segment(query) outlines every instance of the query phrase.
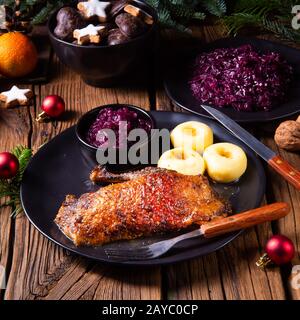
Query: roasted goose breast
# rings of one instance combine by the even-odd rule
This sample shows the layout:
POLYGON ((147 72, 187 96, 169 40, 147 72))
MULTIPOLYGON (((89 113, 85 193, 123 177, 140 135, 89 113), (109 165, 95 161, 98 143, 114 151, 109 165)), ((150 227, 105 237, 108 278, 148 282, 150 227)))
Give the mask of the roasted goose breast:
POLYGON ((60 208, 55 220, 61 231, 77 245, 99 245, 113 241, 138 238, 155 234, 181 230, 195 224, 201 224, 221 216, 225 216, 231 212, 230 205, 219 197, 210 186, 207 179, 202 176, 187 176, 168 170, 150 167, 140 171, 118 175, 109 173, 101 167, 97 167, 90 175, 93 182, 119 182, 100 188, 97 192, 83 194, 78 199, 74 196, 68 195, 60 208))

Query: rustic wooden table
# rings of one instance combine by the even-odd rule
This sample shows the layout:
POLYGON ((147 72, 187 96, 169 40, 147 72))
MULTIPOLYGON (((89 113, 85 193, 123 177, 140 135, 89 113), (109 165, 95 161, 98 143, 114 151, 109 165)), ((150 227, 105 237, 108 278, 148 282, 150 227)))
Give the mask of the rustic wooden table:
MULTIPOLYGON (((294 265, 299 264, 300 240, 300 193, 266 167, 268 183, 264 202, 285 201, 291 204, 292 213, 278 222, 262 225, 247 231, 221 250, 204 257, 170 266, 147 268, 126 268, 114 267, 95 262, 70 253, 49 241, 32 226, 23 213, 15 219, 11 219, 9 208, 2 209, 0 216, 0 264, 6 267, 7 287, 2 293, 1 298, 8 299, 185 299, 229 299, 300 299, 300 292, 291 288, 290 281, 291 267, 261 270, 256 267, 255 262, 262 253, 264 244, 273 233, 282 233, 292 239, 295 244, 298 253, 293 261, 294 265)), ((0 150, 9 150, 18 144, 28 145, 36 150, 39 146, 75 123, 79 116, 95 106, 111 103, 130 103, 148 109, 181 111, 173 105, 160 86, 156 85, 154 73, 147 75, 149 87, 100 89, 87 86, 81 81, 80 77, 64 67, 54 57, 51 70, 51 81, 45 85, 37 85, 33 87, 36 98, 35 105, 27 109, 23 108, 0 112, 0 150), (39 109, 42 98, 49 94, 58 94, 64 97, 69 110, 68 116, 55 127, 48 123, 38 123, 34 121, 39 109)), ((257 127, 255 131, 264 143, 276 151, 297 167, 300 167, 300 159, 299 154, 288 153, 278 149, 274 143, 272 129, 257 127)), ((217 28, 205 26, 196 32, 206 42, 222 37, 217 28)))

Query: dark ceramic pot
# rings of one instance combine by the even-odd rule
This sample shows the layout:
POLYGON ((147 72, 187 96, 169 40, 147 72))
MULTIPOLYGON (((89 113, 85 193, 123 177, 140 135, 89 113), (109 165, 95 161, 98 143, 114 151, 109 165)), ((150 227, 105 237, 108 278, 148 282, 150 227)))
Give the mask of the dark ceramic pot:
MULTIPOLYGON (((78 120, 75 131, 79 144, 80 149, 85 165, 91 168, 99 164, 96 157, 98 148, 94 146, 87 142, 86 136, 88 131, 92 124, 96 119, 98 115, 100 110, 103 110, 103 108, 107 108, 118 109, 122 107, 126 107, 133 111, 137 113, 140 118, 149 120, 151 124, 152 129, 156 128, 155 120, 153 118, 150 113, 138 107, 132 105, 126 104, 110 104, 95 108, 86 113, 78 120)), ((116 153, 116 163, 109 163, 105 164, 108 170, 117 172, 124 171, 135 168, 141 167, 140 163, 135 165, 128 163, 124 164, 119 162, 119 151, 117 148, 116 153)), ((138 142, 138 146, 141 153, 147 152, 148 156, 148 162, 150 163, 151 140, 154 134, 150 133, 147 140, 138 142)), ((127 152, 130 146, 126 151, 127 152)))
POLYGON ((130 76, 130 72, 142 64, 147 64, 155 42, 155 35, 157 28, 157 14, 155 10, 147 4, 140 1, 133 1, 134 5, 141 8, 152 16, 154 20, 153 24, 146 33, 125 43, 112 46, 105 45, 101 46, 82 46, 61 40, 55 36, 53 32, 56 26, 56 16, 58 11, 54 12, 51 16, 48 23, 48 30, 51 42, 54 49, 61 62, 63 63, 79 74, 86 83, 93 86, 106 87, 116 85, 121 82, 123 83, 125 78, 130 76))

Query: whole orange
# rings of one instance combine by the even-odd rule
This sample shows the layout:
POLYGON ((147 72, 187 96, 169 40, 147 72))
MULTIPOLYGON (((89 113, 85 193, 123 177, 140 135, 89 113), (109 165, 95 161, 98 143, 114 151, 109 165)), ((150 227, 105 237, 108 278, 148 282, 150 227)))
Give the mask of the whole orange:
POLYGON ((29 38, 25 35, 19 32, 10 32, 4 34, 0 36, 0 74, 12 78, 21 77, 25 76, 30 73, 35 69, 38 60, 36 47, 29 38))

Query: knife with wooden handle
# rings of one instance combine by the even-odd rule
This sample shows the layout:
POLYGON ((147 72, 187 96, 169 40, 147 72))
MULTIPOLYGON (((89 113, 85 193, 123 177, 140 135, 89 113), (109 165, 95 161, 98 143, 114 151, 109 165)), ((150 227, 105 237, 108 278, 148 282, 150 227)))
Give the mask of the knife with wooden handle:
POLYGON ((217 219, 207 223, 203 224, 200 229, 202 233, 205 238, 210 238, 222 235, 230 232, 247 228, 266 222, 277 220, 285 216, 289 213, 290 209, 289 204, 282 202, 278 202, 268 205, 264 206, 237 214, 224 218, 217 219))
POLYGON ((253 150, 262 158, 278 173, 287 181, 300 191, 300 171, 278 155, 266 146, 247 131, 239 125, 233 120, 218 110, 214 108, 204 105, 200 106, 215 119, 218 121, 227 129, 239 139, 245 143, 249 147, 253 150))

